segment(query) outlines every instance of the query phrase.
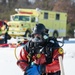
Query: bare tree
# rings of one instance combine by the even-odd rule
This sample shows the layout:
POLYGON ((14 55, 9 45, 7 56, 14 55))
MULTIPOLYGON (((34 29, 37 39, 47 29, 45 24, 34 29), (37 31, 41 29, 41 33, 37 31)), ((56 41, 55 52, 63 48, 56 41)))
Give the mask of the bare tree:
POLYGON ((54 5, 56 1, 57 0, 35 0, 37 1, 33 4, 33 8, 37 8, 37 7, 41 9, 50 10, 52 10, 54 5))
POLYGON ((31 5, 29 1, 27 0, 18 0, 17 7, 20 8, 27 8, 31 5))

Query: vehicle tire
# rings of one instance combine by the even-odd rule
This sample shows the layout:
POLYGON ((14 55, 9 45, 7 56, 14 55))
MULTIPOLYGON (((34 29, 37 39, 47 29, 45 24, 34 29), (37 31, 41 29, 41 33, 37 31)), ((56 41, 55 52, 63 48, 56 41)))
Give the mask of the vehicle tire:
POLYGON ((4 39, 0 39, 0 44, 4 44, 4 39))
POLYGON ((58 38, 59 35, 57 31, 54 31, 53 36, 53 37, 58 38))
POLYGON ((24 36, 25 37, 29 37, 31 34, 31 32, 27 30, 24 36))

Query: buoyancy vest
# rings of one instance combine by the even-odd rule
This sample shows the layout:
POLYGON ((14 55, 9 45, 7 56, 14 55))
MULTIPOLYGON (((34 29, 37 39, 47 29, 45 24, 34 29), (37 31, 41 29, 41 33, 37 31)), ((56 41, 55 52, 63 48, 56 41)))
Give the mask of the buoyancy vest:
MULTIPOLYGON (((41 44, 37 42, 38 43, 35 43, 31 41, 29 41, 25 47, 25 50, 30 54, 31 58, 32 58, 33 55, 37 54, 41 53, 39 54, 44 54, 46 58, 46 62, 47 61, 46 63, 50 63, 52 62, 53 52, 55 50, 54 46, 57 46, 55 45, 60 46, 55 43, 55 39, 51 38, 53 39, 50 38, 44 42, 41 44), (54 42, 51 42, 52 39, 54 42)), ((31 60, 32 60, 32 59, 31 59, 31 60)))

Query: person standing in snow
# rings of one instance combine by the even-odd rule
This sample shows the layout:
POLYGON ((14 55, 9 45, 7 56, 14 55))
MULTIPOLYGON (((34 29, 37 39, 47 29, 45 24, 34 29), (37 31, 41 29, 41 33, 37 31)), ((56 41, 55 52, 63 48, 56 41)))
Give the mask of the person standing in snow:
POLYGON ((8 26, 4 21, 0 20, 0 36, 4 36, 4 43, 7 43, 8 31, 8 26))

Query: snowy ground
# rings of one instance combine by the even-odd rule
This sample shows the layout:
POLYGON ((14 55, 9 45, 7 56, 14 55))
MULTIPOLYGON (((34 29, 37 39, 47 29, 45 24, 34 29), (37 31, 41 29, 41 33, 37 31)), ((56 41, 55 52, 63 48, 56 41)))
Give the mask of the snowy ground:
MULTIPOLYGON (((14 55, 14 48, 10 48, 6 47, 8 48, 0 48, 0 75, 23 75, 23 71, 16 65, 16 61, 17 61, 14 55)), ((63 47, 65 53, 64 57, 63 62, 64 67, 65 75, 75 75, 75 40, 71 40, 73 41, 69 40, 69 42, 67 41, 65 41, 65 43, 63 47)), ((19 52, 22 47, 20 47, 16 50, 18 51, 17 54, 19 52)))

